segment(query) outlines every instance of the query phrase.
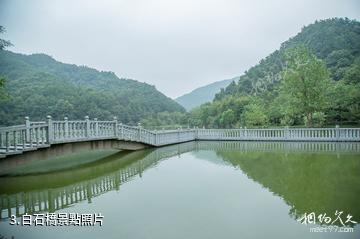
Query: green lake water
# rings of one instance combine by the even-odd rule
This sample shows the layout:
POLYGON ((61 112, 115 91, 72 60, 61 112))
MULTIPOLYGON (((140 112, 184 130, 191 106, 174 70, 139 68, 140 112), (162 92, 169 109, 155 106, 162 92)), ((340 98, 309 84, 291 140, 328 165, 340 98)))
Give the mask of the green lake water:
MULTIPOLYGON (((156 239, 281 238, 360 238, 360 166, 360 143, 234 142, 204 142, 187 143, 132 152, 87 152, 50 159, 35 160, 12 169, 4 166, 7 175, 0 176, 0 236, 7 238, 103 238, 156 239), (34 226, 10 225, 9 216, 14 215, 19 222, 24 214, 49 213, 102 213, 103 226, 34 226), (336 211, 344 213, 339 217, 345 222, 348 214, 355 223, 349 224, 353 232, 310 232, 311 228, 320 227, 321 223, 316 218, 316 224, 305 225, 299 222, 304 213, 313 213, 317 216, 325 214, 335 220, 336 211)), ((332 223, 322 224, 323 227, 330 225, 343 228, 339 220, 332 223)))

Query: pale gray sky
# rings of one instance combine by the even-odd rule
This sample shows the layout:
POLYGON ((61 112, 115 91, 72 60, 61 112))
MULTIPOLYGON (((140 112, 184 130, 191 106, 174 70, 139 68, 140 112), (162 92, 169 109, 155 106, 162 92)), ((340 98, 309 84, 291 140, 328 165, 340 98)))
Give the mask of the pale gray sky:
POLYGON ((360 19, 360 0, 304 0, 300 1, 278 0, 126 0, 103 0, 99 1, 79 0, 0 0, 0 25, 4 25, 8 32, 1 37, 11 40, 15 46, 8 50, 21 53, 46 53, 63 62, 89 66, 101 70, 113 71, 120 77, 125 77, 155 85, 157 89, 171 97, 177 97, 198 87, 216 81, 240 75, 279 47, 281 43, 300 31, 302 27, 319 19, 334 17, 347 17, 351 19, 360 19))

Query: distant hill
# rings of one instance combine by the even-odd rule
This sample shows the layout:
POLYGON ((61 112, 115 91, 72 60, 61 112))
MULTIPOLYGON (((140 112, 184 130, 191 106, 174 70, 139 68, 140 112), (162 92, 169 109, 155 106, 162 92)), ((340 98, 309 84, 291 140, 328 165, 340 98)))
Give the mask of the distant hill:
POLYGON ((26 55, 0 50, 0 75, 6 78, 5 88, 9 98, 0 102, 0 125, 6 125, 24 122, 24 116, 28 116, 33 120, 44 120, 47 114, 58 120, 66 116, 72 119, 81 119, 87 115, 92 118, 96 117, 105 120, 111 119, 114 115, 123 123, 135 124, 147 115, 160 112, 185 112, 183 107, 157 90, 154 86, 129 79, 118 78, 113 72, 100 71, 88 67, 62 63, 45 54, 38 54, 26 55))
POLYGON ((207 102, 211 102, 214 98, 215 94, 220 92, 221 88, 225 88, 233 81, 237 81, 238 77, 235 78, 219 81, 212 83, 202 87, 197 88, 189 93, 183 95, 175 99, 176 103, 177 102, 184 107, 188 111, 202 104, 207 102))

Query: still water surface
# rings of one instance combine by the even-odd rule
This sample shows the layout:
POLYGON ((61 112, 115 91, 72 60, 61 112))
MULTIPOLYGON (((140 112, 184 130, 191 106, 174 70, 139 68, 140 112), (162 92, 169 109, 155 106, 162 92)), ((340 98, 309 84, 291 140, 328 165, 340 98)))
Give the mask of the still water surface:
POLYGON ((82 155, 72 155, 50 160, 33 161, 13 171, 9 170, 11 175, 0 177, 0 236, 19 238, 107 238, 162 239, 177 238, 181 239, 244 238, 360 238, 360 224, 353 225, 354 232, 309 232, 309 228, 320 225, 304 225, 297 221, 305 213, 314 212, 316 216, 324 213, 333 218, 336 211, 343 211, 344 222, 347 214, 353 215, 352 221, 360 222, 360 145, 356 143, 297 143, 265 142, 192 142, 182 144, 133 152, 120 152, 112 155, 108 152, 96 152, 93 156, 87 152, 82 155), (102 226, 44 226, 40 227, 15 225, 9 225, 9 215, 16 214, 19 220, 24 213, 34 214, 47 212, 90 213, 101 213, 104 217, 102 226), (67 165, 66 169, 61 169, 60 165, 67 165), (73 164, 76 159, 82 164, 73 164))

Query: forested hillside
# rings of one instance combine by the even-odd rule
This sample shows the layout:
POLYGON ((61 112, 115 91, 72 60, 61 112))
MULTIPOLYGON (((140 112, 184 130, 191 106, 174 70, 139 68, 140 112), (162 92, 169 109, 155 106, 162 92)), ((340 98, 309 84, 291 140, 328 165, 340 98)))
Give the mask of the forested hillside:
POLYGON ((0 49, 0 76, 5 77, 5 90, 2 94, 0 109, 0 126, 24 122, 24 116, 28 116, 33 120, 44 120, 47 114, 60 119, 66 116, 72 119, 81 119, 88 114, 92 118, 96 117, 103 120, 112 119, 113 116, 117 116, 119 120, 125 123, 134 124, 138 122, 145 116, 160 112, 184 112, 184 108, 171 99, 156 90, 154 86, 128 79, 119 79, 113 72, 100 72, 91 68, 61 63, 44 54, 23 55, 0 49))
POLYGON ((325 63, 331 83, 327 88, 327 103, 321 111, 314 114, 315 120, 320 125, 328 124, 359 125, 360 115, 360 23, 354 20, 335 18, 333 19, 321 20, 303 28, 296 36, 283 43, 281 47, 244 73, 236 83, 232 83, 225 89, 218 93, 212 103, 205 104, 192 111, 192 123, 196 125, 204 125, 208 127, 229 127, 275 125, 304 125, 304 116, 293 108, 292 112, 284 110, 284 105, 288 100, 280 99, 280 83, 283 79, 283 74, 286 67, 285 52, 297 46, 305 46, 319 59, 325 63))
POLYGON ((175 99, 176 102, 183 106, 186 110, 190 110, 207 102, 211 102, 214 98, 217 93, 219 93, 222 88, 226 88, 232 81, 237 81, 239 77, 235 77, 235 78, 215 82, 196 89, 175 99))
MULTIPOLYGON (((0 81, 0 125, 23 123, 23 116, 29 116, 34 120, 44 120, 45 115, 51 115, 55 118, 69 117, 78 119, 87 115, 101 119, 109 119, 116 115, 123 123, 134 124, 140 122, 149 127, 164 125, 203 126, 216 128, 277 126, 278 125, 295 126, 299 125, 320 126, 337 124, 359 126, 360 122, 360 23, 354 20, 335 18, 318 21, 303 28, 298 34, 282 44, 280 48, 262 60, 219 92, 211 103, 206 103, 188 113, 179 104, 157 91, 154 86, 127 79, 119 79, 113 72, 101 72, 87 67, 60 63, 49 56, 42 54, 24 55, 0 50, 0 76, 5 78, 5 90, 1 86, 4 81, 0 81), (297 79, 308 79, 299 83, 297 79)), ((205 91, 201 88, 182 98, 186 98, 184 105, 189 108, 203 101, 216 86, 205 91)))

